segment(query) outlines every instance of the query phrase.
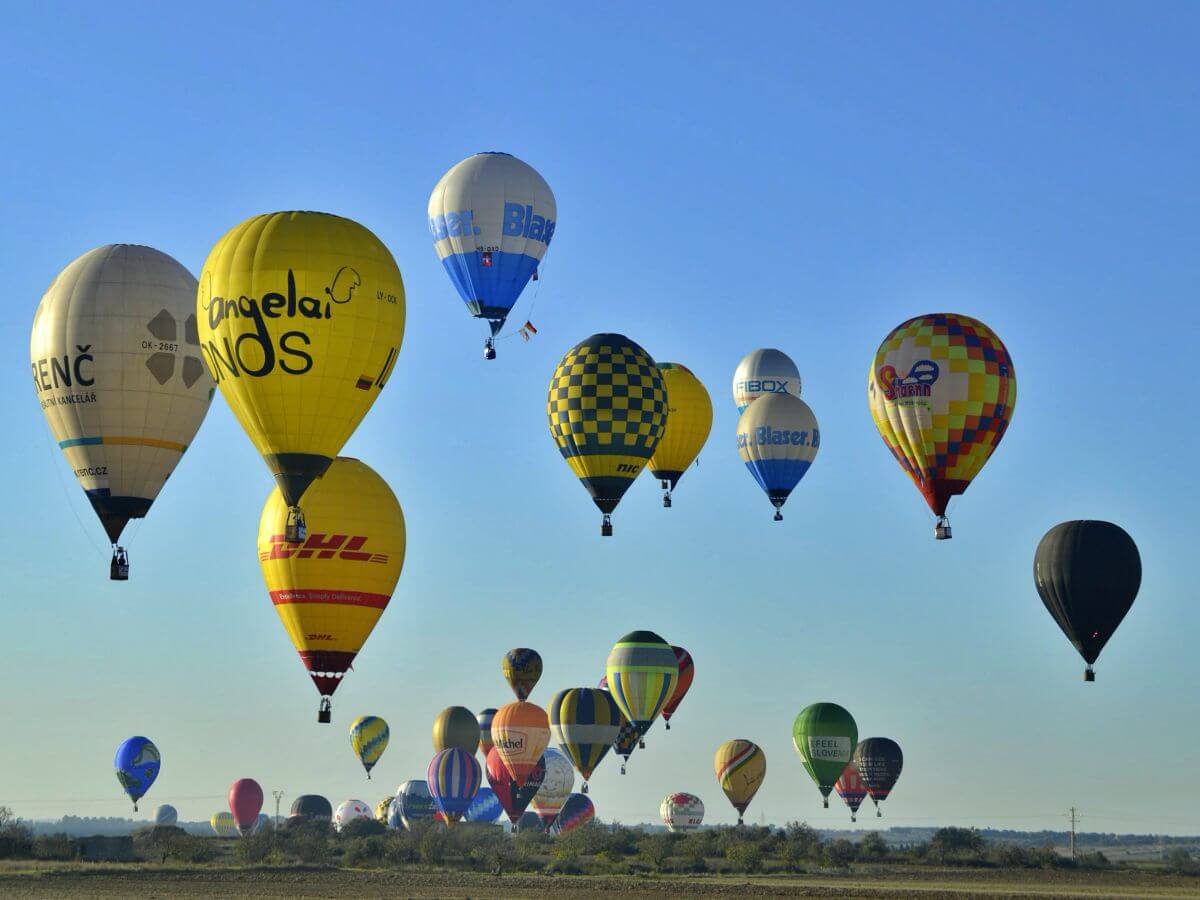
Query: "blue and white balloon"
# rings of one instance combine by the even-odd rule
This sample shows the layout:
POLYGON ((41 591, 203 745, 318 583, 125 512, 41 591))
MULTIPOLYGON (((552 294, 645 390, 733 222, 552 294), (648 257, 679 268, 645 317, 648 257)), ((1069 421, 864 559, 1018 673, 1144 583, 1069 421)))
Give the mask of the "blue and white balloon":
POLYGON ((748 406, 739 419, 737 434, 737 445, 741 458, 776 510, 775 521, 782 520, 781 509, 792 491, 807 472, 817 454, 820 444, 820 431, 815 415, 804 401, 786 392, 761 396, 748 406))
POLYGON ((767 348, 754 350, 742 359, 734 373, 732 391, 739 413, 743 412, 756 398, 766 395, 787 393, 797 397, 801 396, 801 380, 797 366, 786 354, 779 350, 767 348))

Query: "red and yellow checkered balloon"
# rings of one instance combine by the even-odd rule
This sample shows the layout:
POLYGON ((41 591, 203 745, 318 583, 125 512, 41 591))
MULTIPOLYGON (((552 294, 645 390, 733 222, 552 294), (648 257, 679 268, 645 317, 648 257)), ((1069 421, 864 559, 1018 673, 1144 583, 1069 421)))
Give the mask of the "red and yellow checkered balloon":
POLYGON ((1016 399, 1016 378, 1010 355, 998 336, 982 322, 964 315, 946 313, 917 316, 894 328, 877 350, 868 377, 868 399, 873 419, 887 447, 918 488, 935 514, 943 518, 951 495, 962 494, 1000 442, 1011 419, 1016 399))

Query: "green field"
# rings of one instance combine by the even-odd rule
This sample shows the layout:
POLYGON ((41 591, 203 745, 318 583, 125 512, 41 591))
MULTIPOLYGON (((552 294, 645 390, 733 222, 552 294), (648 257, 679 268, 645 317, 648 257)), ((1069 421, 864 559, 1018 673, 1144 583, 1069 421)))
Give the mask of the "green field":
POLYGON ((894 898, 1039 897, 1200 898, 1200 879, 1137 871, 1004 871, 895 866, 860 867, 841 874, 778 875, 640 876, 548 876, 521 874, 496 876, 478 873, 415 869, 361 870, 336 868, 108 865, 78 863, 11 863, 0 866, 0 898, 96 897, 101 898, 246 897, 268 898, 487 897, 519 898, 549 896, 575 898, 607 896, 782 896, 894 898))

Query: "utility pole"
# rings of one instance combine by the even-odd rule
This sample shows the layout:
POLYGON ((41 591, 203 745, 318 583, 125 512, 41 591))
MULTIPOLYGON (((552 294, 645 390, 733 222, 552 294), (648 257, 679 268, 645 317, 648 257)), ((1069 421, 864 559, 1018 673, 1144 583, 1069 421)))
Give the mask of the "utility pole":
POLYGON ((1069 815, 1070 821, 1070 854, 1073 861, 1076 857, 1076 833, 1077 813, 1075 807, 1071 807, 1069 815))
POLYGON ((279 812, 280 804, 281 800, 284 795, 284 792, 280 790, 273 790, 273 794, 275 801, 275 828, 278 829, 280 817, 279 812))

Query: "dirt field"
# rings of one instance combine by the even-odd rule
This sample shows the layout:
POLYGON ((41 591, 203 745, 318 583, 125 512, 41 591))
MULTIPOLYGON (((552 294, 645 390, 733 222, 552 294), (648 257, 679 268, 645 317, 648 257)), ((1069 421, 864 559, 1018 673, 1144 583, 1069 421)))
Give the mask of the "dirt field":
POLYGON ((1200 898, 1200 879, 1132 872, 993 871, 981 870, 896 870, 858 871, 840 875, 754 876, 579 877, 520 875, 492 876, 474 873, 328 869, 111 866, 79 864, 48 864, 42 867, 13 865, 0 870, 0 898, 184 898, 207 897, 302 898, 501 897, 507 900, 541 897, 585 898, 618 895, 626 897, 703 896, 711 897, 770 896, 897 898, 980 898, 1029 897, 1200 898))

